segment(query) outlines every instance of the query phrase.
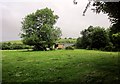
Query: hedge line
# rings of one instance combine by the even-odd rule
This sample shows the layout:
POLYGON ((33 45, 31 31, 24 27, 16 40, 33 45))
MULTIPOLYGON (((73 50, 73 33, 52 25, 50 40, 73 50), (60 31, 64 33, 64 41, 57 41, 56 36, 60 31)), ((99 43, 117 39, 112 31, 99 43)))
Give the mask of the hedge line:
POLYGON ((27 45, 15 43, 5 42, 4 43, 0 43, 0 49, 3 50, 8 50, 21 49, 31 49, 32 47, 27 45))

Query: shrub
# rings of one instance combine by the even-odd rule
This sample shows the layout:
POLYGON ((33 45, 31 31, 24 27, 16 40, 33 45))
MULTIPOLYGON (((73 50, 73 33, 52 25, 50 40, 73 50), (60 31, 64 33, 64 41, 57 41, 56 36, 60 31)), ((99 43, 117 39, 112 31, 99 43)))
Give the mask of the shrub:
POLYGON ((0 48, 3 50, 8 50, 21 49, 31 49, 32 47, 27 45, 14 43, 13 44, 9 42, 3 42, 5 43, 1 43, 0 48))
POLYGON ((1 49, 4 50, 8 50, 12 49, 11 44, 10 42, 6 43, 2 43, 1 45, 1 49))
POLYGON ((113 41, 113 45, 114 43, 115 49, 116 51, 120 51, 120 32, 112 35, 113 41))
POLYGON ((74 47, 70 46, 69 46, 64 49, 68 50, 74 50, 74 47))
POLYGON ((81 41, 81 37, 80 37, 78 38, 77 38, 75 46, 77 46, 75 47, 79 49, 82 48, 82 47, 81 43, 82 45, 81 41))
POLYGON ((85 49, 90 50, 92 49, 91 46, 86 46, 88 47, 85 49))
POLYGON ((103 49, 106 51, 114 51, 114 47, 115 48, 111 42, 109 42, 109 44, 103 49))

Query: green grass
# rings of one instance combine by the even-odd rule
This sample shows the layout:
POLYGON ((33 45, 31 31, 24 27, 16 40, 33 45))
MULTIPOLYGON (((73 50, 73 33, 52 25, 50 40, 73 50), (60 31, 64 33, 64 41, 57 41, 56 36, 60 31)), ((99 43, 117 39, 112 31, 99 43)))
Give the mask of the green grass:
POLYGON ((16 40, 12 41, 8 41, 0 42, 0 44, 4 43, 9 42, 13 44, 14 43, 18 44, 22 44, 24 43, 20 40, 16 40))
MULTIPOLYGON (((58 40, 55 42, 60 43, 76 43, 76 39, 75 38, 71 39, 66 39, 62 38, 58 40)), ((24 43, 20 40, 15 40, 11 41, 4 41, 7 42, 19 44, 23 44, 24 43)), ((3 43, 5 42, 0 42, 0 44, 3 43)))
POLYGON ((62 38, 62 39, 57 40, 57 43, 76 43, 76 39, 75 38, 73 39, 66 39, 62 38))
POLYGON ((14 41, 5 41, 8 42, 20 44, 23 44, 21 40, 16 40, 14 41))
POLYGON ((2 52, 2 76, 3 83, 6 84, 10 83, 17 82, 16 84, 20 83, 21 82, 34 84, 38 84, 38 82, 43 82, 41 83, 47 82, 52 82, 50 83, 58 82, 56 83, 63 82, 67 83, 92 84, 118 84, 119 80, 119 76, 118 78, 119 72, 119 68, 120 64, 118 61, 118 53, 116 52, 106 52, 90 50, 65 50, 45 51, 34 51, 18 50, 20 51, 14 50, 5 50, 0 52, 2 52))

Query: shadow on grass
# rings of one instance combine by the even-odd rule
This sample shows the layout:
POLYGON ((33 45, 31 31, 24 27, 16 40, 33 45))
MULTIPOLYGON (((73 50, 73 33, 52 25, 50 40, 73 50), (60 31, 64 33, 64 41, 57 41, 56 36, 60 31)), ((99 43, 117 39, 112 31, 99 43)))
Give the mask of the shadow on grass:
MULTIPOLYGON (((55 79, 53 79, 53 82, 52 84, 59 84, 59 81, 59 79, 63 79, 63 80, 60 80, 61 82, 60 83, 61 84, 65 84, 62 81, 65 81, 64 80, 64 77, 66 75, 68 75, 68 79, 70 77, 69 72, 69 71, 76 74, 75 77, 77 76, 77 73, 74 72, 75 67, 76 67, 78 68, 76 69, 81 69, 82 65, 84 67, 84 71, 87 71, 85 70, 90 69, 90 71, 84 74, 84 73, 79 75, 78 78, 72 79, 71 78, 71 82, 65 82, 67 84, 119 84, 120 82, 120 60, 119 62, 120 56, 116 56, 114 57, 110 56, 110 57, 108 56, 104 58, 99 57, 101 58, 94 58, 91 60, 92 59, 88 60, 87 58, 87 61, 85 57, 85 61, 84 59, 83 63, 81 61, 83 60, 79 59, 70 59, 69 63, 68 61, 66 67, 59 67, 59 66, 56 68, 54 69, 60 70, 64 68, 67 68, 68 70, 68 74, 63 74, 64 76, 59 77, 56 81, 58 81, 56 82, 58 83, 54 82, 55 79), (72 67, 73 72, 69 70, 72 70, 70 69, 69 69, 69 66, 72 67), (79 65, 78 67, 77 67, 78 63, 79 65), (79 63, 82 63, 83 64, 81 64, 79 63), (80 77, 81 75, 81 79, 80 77)), ((17 83, 19 82, 13 83, 9 83, 5 82, 2 84, 28 84, 26 83, 31 84, 43 84, 41 83, 46 84, 44 83, 50 84, 49 82, 39 82, 35 81, 37 82, 29 82, 17 83)), ((22 51, 22 50, 20 52, 38 52, 40 51, 24 50, 22 51)), ((52 60, 57 60, 59 59, 52 58, 52 60)), ((67 54, 69 58, 72 55, 67 54)), ((82 70, 77 70, 80 71, 82 70)))
MULTIPOLYGON (((96 70, 91 72, 90 72, 83 77, 85 77, 84 80, 85 78, 84 83, 85 81, 89 84, 119 84, 120 82, 120 61, 118 60, 114 62, 106 59, 107 60, 99 61, 101 60, 96 60, 95 65, 94 63, 92 67, 96 70)), ((119 59, 120 59, 119 55, 118 58, 119 59)))

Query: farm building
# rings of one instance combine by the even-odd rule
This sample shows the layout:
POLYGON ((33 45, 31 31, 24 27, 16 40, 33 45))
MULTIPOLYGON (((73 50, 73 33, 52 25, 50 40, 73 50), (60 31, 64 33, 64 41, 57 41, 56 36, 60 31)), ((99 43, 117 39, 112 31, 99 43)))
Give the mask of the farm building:
POLYGON ((69 46, 73 46, 75 44, 69 43, 56 43, 54 48, 57 49, 63 49, 69 46))

